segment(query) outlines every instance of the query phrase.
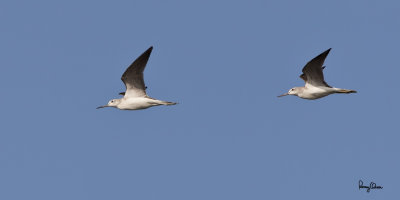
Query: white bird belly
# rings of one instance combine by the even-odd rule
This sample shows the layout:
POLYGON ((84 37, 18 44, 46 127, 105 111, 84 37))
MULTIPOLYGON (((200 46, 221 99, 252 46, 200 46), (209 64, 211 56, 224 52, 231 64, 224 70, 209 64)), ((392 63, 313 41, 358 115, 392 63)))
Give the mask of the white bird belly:
POLYGON ((297 95, 301 98, 308 99, 316 99, 324 97, 330 94, 334 93, 334 92, 333 88, 325 87, 318 87, 313 86, 309 87, 306 87, 301 94, 297 95))
POLYGON ((149 98, 143 97, 134 97, 136 98, 132 98, 122 99, 122 101, 118 106, 119 109, 124 110, 134 110, 145 109, 154 106, 159 105, 161 105, 156 102, 159 100, 154 100, 149 98))

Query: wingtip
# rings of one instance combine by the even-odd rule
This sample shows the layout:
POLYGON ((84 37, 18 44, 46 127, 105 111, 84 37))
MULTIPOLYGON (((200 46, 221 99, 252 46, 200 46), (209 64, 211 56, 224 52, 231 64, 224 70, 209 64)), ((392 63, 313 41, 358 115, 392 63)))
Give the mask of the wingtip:
POLYGON ((150 55, 151 54, 153 47, 154 46, 150 46, 143 54, 143 55, 147 55, 145 54, 150 55))
POLYGON ((323 53, 329 53, 332 48, 328 48, 330 49, 328 49, 323 53))
POLYGON ((150 54, 152 52, 153 48, 153 46, 151 46, 142 54, 147 54, 145 53, 150 54))
MULTIPOLYGON (((320 54, 319 56, 327 56, 329 53, 331 49, 330 47, 329 49, 328 49, 320 54)), ((318 56, 317 55, 317 57, 318 57, 318 56)))

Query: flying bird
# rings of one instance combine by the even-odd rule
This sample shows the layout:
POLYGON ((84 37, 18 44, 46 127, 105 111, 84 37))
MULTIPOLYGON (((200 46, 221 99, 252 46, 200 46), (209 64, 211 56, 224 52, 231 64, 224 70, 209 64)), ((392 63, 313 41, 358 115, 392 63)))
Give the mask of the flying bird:
POLYGON ((356 90, 351 90, 332 87, 327 84, 324 79, 323 70, 326 66, 323 66, 325 60, 331 49, 330 48, 313 59, 306 64, 302 70, 303 74, 299 77, 305 81, 305 87, 296 87, 292 88, 286 93, 277 97, 282 97, 288 95, 295 95, 301 98, 306 99, 314 100, 315 99, 321 98, 334 93, 356 93, 356 90))
POLYGON ((114 107, 123 110, 134 110, 145 109, 153 106, 164 105, 174 105, 177 103, 165 101, 155 99, 147 96, 146 91, 146 87, 144 82, 143 73, 153 48, 152 46, 151 46, 130 65, 123 74, 121 78, 126 87, 126 91, 119 94, 124 96, 123 98, 110 100, 107 105, 97 107, 97 109, 101 108, 110 107, 114 107))

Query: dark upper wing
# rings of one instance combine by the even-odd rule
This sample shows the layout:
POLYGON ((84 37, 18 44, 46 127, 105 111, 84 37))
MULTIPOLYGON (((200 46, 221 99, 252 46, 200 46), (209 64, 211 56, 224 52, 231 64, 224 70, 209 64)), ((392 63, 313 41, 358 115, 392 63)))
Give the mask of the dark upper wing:
POLYGON ((324 69, 323 65, 325 60, 331 49, 332 48, 330 48, 313 59, 306 64, 302 70, 303 74, 300 75, 300 79, 301 78, 306 82, 306 86, 308 84, 315 86, 320 86, 331 87, 324 81, 323 70, 324 69))
MULTIPOLYGON (((125 94, 125 92, 121 92, 118 94, 124 96, 125 94)), ((144 88, 147 89, 147 86, 144 88)))
POLYGON ((146 92, 145 91, 146 87, 144 82, 143 73, 144 70, 149 58, 152 51, 153 47, 151 47, 148 49, 137 58, 126 70, 122 76, 121 79, 124 83, 126 87, 125 97, 133 97, 146 96, 146 92))

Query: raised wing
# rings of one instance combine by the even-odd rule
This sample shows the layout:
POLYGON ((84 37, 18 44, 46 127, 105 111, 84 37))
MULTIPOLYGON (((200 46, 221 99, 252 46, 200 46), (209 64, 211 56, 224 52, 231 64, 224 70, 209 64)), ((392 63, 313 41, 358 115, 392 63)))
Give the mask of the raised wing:
POLYGON ((126 70, 122 76, 121 79, 124 83, 126 87, 126 91, 124 95, 124 97, 139 97, 146 96, 146 92, 145 91, 146 87, 144 82, 143 73, 144 70, 149 58, 152 51, 153 47, 151 47, 148 49, 137 58, 126 70))
POLYGON ((331 87, 326 83, 324 79, 323 70, 325 68, 323 65, 325 60, 331 49, 332 48, 330 48, 313 59, 306 64, 302 70, 303 74, 300 75, 300 79, 301 78, 306 82, 306 86, 308 84, 318 87, 318 86, 331 87))

